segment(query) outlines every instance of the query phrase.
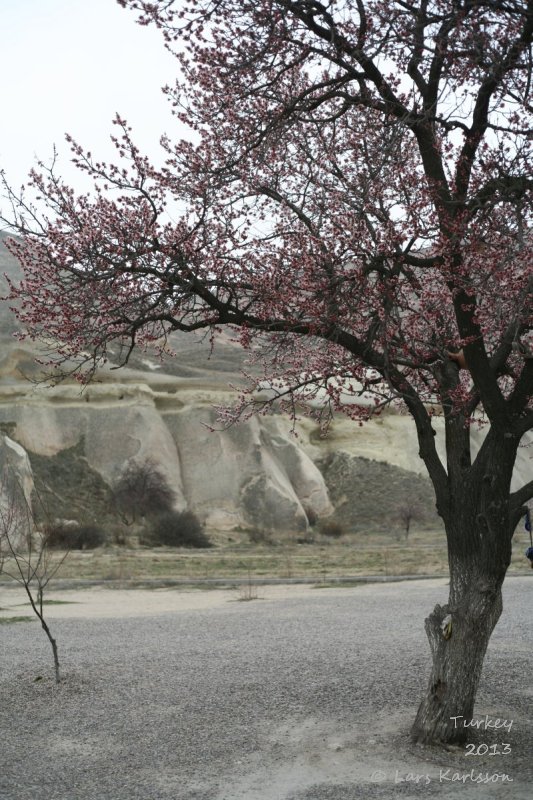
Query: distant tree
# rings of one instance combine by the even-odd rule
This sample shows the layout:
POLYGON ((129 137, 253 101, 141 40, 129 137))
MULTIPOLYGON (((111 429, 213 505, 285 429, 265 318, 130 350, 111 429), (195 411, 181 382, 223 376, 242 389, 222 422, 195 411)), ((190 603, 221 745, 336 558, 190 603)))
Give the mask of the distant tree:
POLYGON ((402 503, 398 510, 398 516, 403 528, 406 540, 407 540, 410 532, 411 524, 415 521, 420 521, 422 514, 422 510, 419 501, 415 499, 409 498, 402 503))
MULTIPOLYGON (((411 415, 447 534, 450 570, 449 602, 435 608, 425 623, 434 666, 411 733, 416 741, 464 740, 468 730, 453 725, 456 715, 471 719, 488 641, 502 611, 501 587, 510 561, 512 533, 533 491, 533 480, 511 493, 511 478, 519 444, 533 425, 533 295, 531 213, 531 111, 533 6, 529 0, 220 0, 119 0, 121 5, 139 10, 141 24, 156 23, 177 54, 182 78, 166 90, 179 121, 192 129, 194 141, 161 139, 166 163, 157 167, 138 151, 126 122, 117 116, 119 166, 100 163, 71 139, 75 162, 96 184, 96 193, 77 196, 55 173, 54 167, 33 173, 30 183, 49 210, 41 217, 28 197, 5 189, 12 211, 5 216, 23 238, 10 244, 26 275, 11 295, 30 335, 58 343, 58 367, 69 369, 74 357, 87 379, 118 342, 124 364, 135 346, 155 345, 164 354, 171 331, 211 330, 214 339, 223 324, 239 329, 242 344, 263 360, 271 395, 293 410, 299 401, 326 399, 322 414, 337 408, 361 421, 392 401, 411 415), (480 416, 487 422, 485 442, 473 459, 469 431, 480 416), (444 460, 437 452, 434 415, 443 415, 446 433, 444 460)), ((239 412, 254 408, 253 382, 239 412)))
POLYGON ((112 509, 125 525, 130 526, 149 516, 156 516, 172 510, 175 495, 168 485, 164 477, 153 461, 149 460, 142 463, 131 462, 114 485, 112 492, 112 509))

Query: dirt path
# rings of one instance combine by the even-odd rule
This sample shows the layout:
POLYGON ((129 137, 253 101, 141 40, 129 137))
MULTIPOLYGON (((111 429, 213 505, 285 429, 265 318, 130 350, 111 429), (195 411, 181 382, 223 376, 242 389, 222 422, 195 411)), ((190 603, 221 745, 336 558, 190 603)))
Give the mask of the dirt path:
MULTIPOLYGON (((236 589, 215 589, 203 590, 182 588, 178 589, 161 588, 152 590, 138 589, 107 589, 101 586, 96 586, 85 589, 51 591, 46 594, 47 600, 46 617, 52 619, 85 619, 142 617, 168 613, 221 608, 231 602, 243 602, 249 594, 254 600, 281 601, 292 598, 314 597, 318 590, 326 596, 339 591, 334 588, 317 588, 307 584, 254 586, 250 589, 246 584, 236 589)), ((24 590, 18 588, 0 588, 0 619, 31 612, 24 590)), ((430 582, 434 585, 446 584, 446 580, 439 579, 430 582)))

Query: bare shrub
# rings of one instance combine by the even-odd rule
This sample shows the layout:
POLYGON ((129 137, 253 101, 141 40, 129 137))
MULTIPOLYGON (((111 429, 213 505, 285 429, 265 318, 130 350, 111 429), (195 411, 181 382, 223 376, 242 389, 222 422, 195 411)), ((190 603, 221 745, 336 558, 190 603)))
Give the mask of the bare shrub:
POLYGON ((416 499, 409 498, 401 504, 398 510, 398 516, 400 521, 401 521, 404 532, 405 538, 407 541, 412 523, 421 519, 423 515, 420 502, 416 499))
POLYGON ((106 541, 106 536, 103 530, 94 524, 76 525, 75 526, 58 523, 45 525, 44 532, 47 546, 53 549, 70 550, 79 550, 94 549, 103 545, 106 541))
POLYGON ((246 582, 239 585, 238 590, 238 595, 237 600, 241 602, 249 602, 258 599, 258 591, 257 586, 252 580, 251 572, 249 569, 248 574, 248 578, 246 582))
POLYGON ((341 523, 335 520, 326 519, 321 521, 319 528, 320 533, 325 536, 330 538, 337 539, 341 538, 345 532, 344 528, 341 523))
POLYGON ((141 464, 131 462, 115 484, 112 491, 112 510, 126 526, 131 526, 146 517, 159 516, 172 511, 175 495, 167 483, 163 475, 151 459, 141 464))
POLYGON ((255 544, 270 545, 274 544, 271 533, 263 528, 253 527, 255 528, 250 528, 247 532, 251 543, 255 544))
POLYGON ((156 546, 160 545, 172 547, 207 548, 213 546, 205 533, 203 525, 195 514, 190 511, 177 512, 171 511, 156 517, 150 530, 142 534, 140 542, 150 546, 156 546))

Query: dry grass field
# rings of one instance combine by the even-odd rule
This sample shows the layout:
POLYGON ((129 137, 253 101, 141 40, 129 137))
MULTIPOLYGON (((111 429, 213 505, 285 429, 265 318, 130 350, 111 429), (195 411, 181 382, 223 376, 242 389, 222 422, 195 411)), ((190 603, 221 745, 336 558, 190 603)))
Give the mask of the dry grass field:
MULTIPOLYGON (((245 532, 211 533, 210 537, 215 546, 204 551, 181 548, 157 548, 105 546, 94 550, 70 551, 56 578, 75 580, 116 581, 169 580, 178 579, 192 581, 210 579, 317 579, 326 583, 338 577, 426 575, 447 575, 448 570, 445 538, 442 532, 419 530, 413 532, 407 541, 395 538, 391 533, 347 534, 337 540, 317 536, 314 543, 298 543, 294 537, 281 538, 270 543, 252 544, 245 532)), ((516 574, 527 573, 529 565, 523 554, 527 544, 523 535, 516 533, 510 572, 516 574)))

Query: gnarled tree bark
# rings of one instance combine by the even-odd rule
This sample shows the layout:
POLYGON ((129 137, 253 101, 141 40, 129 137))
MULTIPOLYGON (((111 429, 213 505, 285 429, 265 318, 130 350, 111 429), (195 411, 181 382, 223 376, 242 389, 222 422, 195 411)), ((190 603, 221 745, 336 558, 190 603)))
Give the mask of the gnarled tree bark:
MULTIPOLYGON (((447 532, 450 575, 449 601, 445 606, 438 605, 424 622, 432 657, 432 669, 426 693, 420 705, 411 733, 413 740, 420 742, 460 743, 465 741, 468 731, 462 722, 471 720, 485 656, 491 635, 502 613, 502 586, 511 557, 511 540, 515 521, 509 507, 509 491, 516 448, 515 438, 491 428, 473 465, 467 466, 460 437, 449 434, 447 438, 448 454, 447 500, 440 508, 447 532)), ((457 420, 446 421, 448 427, 455 425, 457 420)), ((465 438, 470 435, 465 427, 465 438)))

